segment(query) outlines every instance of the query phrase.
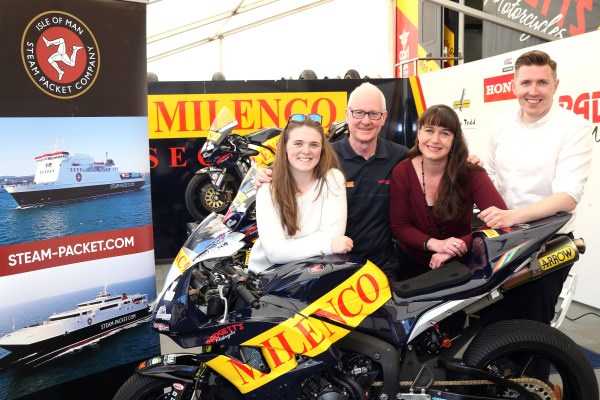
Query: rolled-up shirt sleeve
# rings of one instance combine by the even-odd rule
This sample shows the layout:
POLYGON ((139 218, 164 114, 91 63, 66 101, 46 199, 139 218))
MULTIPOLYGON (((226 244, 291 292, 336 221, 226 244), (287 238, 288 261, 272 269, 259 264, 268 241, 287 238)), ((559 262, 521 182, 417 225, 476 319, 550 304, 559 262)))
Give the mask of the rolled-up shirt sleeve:
POLYGON ((552 193, 564 192, 571 196, 578 204, 581 201, 584 191, 585 184, 590 174, 592 161, 593 149, 593 140, 589 126, 585 125, 576 130, 573 134, 565 136, 562 144, 558 153, 555 176, 552 182, 552 193))

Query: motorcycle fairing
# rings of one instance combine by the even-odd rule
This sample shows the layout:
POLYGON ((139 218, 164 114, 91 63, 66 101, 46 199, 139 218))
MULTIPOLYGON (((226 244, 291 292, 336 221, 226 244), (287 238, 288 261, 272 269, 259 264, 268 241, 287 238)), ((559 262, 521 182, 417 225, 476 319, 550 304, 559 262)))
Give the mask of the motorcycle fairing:
POLYGON ((313 358, 325 352, 336 342, 345 336, 369 315, 374 312, 391 298, 391 293, 386 276, 373 264, 367 261, 364 265, 349 277, 314 301, 292 317, 244 342, 240 345, 259 348, 270 370, 268 373, 257 370, 246 364, 240 364, 226 355, 220 355, 205 363, 228 380, 244 394, 269 383, 298 366, 296 354, 313 358))
POLYGON ((278 143, 279 139, 279 132, 277 132, 277 136, 272 137, 263 143, 259 145, 254 145, 252 144, 248 146, 252 148, 257 151, 258 151, 258 155, 251 157, 253 162, 260 167, 271 165, 274 161, 278 143))
POLYGON ((366 259, 357 256, 347 255, 337 255, 333 255, 313 257, 305 260, 275 265, 262 272, 259 276, 258 286, 263 293, 281 297, 294 299, 309 303, 313 302, 326 294, 328 289, 339 285, 367 263, 366 259))
MULTIPOLYGON (((275 139, 275 143, 276 143, 282 130, 281 128, 275 127, 267 127, 269 128, 264 128, 255 132, 245 135, 252 144, 258 145, 263 144, 268 141, 272 144, 271 139, 275 139)), ((273 148, 274 152, 277 148, 273 148)))
MULTIPOLYGON (((195 262, 205 259, 209 257, 214 258, 228 256, 234 253, 243 246, 241 240, 245 238, 245 234, 241 232, 234 232, 223 223, 225 217, 221 214, 211 213, 194 231, 186 241, 176 256, 172 264, 176 268, 171 268, 170 272, 175 269, 181 274, 185 271, 195 262)), ((169 279, 165 281, 165 285, 175 278, 170 276, 169 279)))
POLYGON ((509 264, 514 265, 526 260, 532 253, 534 249, 540 248, 546 242, 571 218, 571 214, 562 212, 555 215, 534 221, 527 224, 521 224, 508 228, 496 230, 488 229, 473 234, 484 238, 490 264, 493 268, 494 273, 502 269, 509 264))
POLYGON ((136 368, 136 372, 146 375, 155 376, 161 378, 171 379, 175 378, 186 384, 191 384, 198 370, 198 361, 196 357, 192 355, 181 355, 167 354, 169 355, 156 356, 140 362, 136 368))

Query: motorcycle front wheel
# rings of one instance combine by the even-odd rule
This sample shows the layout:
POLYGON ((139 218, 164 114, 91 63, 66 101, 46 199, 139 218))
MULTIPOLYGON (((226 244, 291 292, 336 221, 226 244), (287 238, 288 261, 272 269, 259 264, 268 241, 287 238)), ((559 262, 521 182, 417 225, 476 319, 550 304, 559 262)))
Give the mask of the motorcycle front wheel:
POLYGON ((230 204, 233 197, 237 190, 239 185, 229 176, 224 177, 223 187, 220 191, 213 185, 208 175, 202 174, 198 175, 194 175, 186 187, 185 198, 185 203, 189 213, 197 221, 201 221, 209 214, 213 212, 220 213, 226 210, 230 204))
MULTIPOLYGON (((559 385, 562 399, 577 400, 598 400, 599 396, 598 385, 593 368, 577 344, 565 334, 545 324, 533 321, 521 320, 510 320, 491 324, 480 331, 464 353, 463 360, 466 364, 507 378, 531 378, 544 383, 551 389, 559 385)), ((517 395, 504 389, 490 386, 485 388, 486 394, 513 398, 517 395)), ((536 394, 541 400, 550 398, 540 386, 536 394)))
POLYGON ((171 386, 171 382, 164 380, 136 374, 134 374, 125 382, 114 396, 113 400, 166 400, 170 398, 171 386))
MULTIPOLYGON (((124 383, 114 397, 113 400, 167 400, 172 399, 171 392, 171 387, 174 382, 166 380, 138 374, 134 374, 124 383)), ((230 385, 225 383, 219 382, 219 384, 210 387, 206 392, 202 394, 199 400, 242 400, 241 394, 230 385)), ((186 392, 180 400, 189 400, 192 396, 191 390, 186 392)))

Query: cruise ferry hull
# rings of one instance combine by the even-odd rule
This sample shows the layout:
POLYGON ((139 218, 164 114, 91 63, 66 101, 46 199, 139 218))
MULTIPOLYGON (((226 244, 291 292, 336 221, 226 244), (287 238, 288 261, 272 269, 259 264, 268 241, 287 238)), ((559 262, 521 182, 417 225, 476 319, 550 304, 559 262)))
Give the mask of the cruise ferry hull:
POLYGON ((94 344, 103 339, 124 329, 130 328, 148 321, 151 315, 148 307, 102 321, 90 323, 84 319, 78 322, 79 328, 74 330, 72 326, 65 326, 65 331, 60 334, 44 338, 46 335, 41 331, 48 328, 42 324, 26 328, 21 336, 38 335, 44 339, 30 343, 26 340, 20 341, 18 337, 11 340, 0 339, 0 347, 12 352, 0 360, 0 369, 19 366, 36 366, 52 359, 94 344))
POLYGON ((145 183, 144 178, 137 178, 135 179, 129 179, 118 182, 103 184, 71 186, 47 184, 35 184, 19 186, 7 186, 6 189, 13 197, 20 207, 28 207, 46 204, 52 204, 76 201, 106 196, 137 190, 141 188, 145 183))

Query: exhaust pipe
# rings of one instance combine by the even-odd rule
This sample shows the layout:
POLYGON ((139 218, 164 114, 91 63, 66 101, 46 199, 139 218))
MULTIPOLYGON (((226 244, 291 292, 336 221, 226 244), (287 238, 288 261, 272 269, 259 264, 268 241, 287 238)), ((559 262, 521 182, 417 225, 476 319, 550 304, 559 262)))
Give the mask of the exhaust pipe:
POLYGON ((527 282, 538 279, 547 274, 562 268, 573 264, 579 259, 579 255, 585 253, 586 247, 584 240, 582 238, 576 239, 572 239, 565 235, 561 235, 547 242, 545 246, 545 250, 541 253, 526 266, 509 278, 502 286, 502 291, 510 290, 527 282))

